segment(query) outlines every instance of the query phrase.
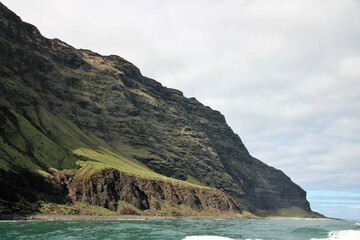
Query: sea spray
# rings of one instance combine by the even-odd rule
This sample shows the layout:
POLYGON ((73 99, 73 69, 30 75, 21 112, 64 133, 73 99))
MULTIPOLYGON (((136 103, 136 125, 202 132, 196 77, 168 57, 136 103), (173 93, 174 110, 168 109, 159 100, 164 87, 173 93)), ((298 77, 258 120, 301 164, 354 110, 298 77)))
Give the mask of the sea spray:
POLYGON ((328 238, 313 238, 310 240, 360 240, 360 231, 352 230, 341 230, 339 231, 332 231, 328 234, 328 238))

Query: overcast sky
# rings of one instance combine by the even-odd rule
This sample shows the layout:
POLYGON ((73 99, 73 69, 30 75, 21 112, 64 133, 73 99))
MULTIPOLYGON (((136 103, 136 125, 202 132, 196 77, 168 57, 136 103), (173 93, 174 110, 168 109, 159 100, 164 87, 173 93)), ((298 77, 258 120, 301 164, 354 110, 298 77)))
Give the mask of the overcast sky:
POLYGON ((360 1, 356 0, 207 0, 180 0, 176 1, 154 0, 132 1, 64 0, 60 1, 38 0, 1 0, 4 4, 20 16, 23 20, 33 24, 48 38, 59 38, 77 48, 86 48, 105 55, 116 54, 134 63, 144 75, 155 79, 168 87, 179 89, 188 97, 195 97, 204 104, 221 111, 234 131, 240 136, 252 155, 270 165, 282 170, 309 193, 309 198, 314 209, 335 217, 360 218, 360 1))

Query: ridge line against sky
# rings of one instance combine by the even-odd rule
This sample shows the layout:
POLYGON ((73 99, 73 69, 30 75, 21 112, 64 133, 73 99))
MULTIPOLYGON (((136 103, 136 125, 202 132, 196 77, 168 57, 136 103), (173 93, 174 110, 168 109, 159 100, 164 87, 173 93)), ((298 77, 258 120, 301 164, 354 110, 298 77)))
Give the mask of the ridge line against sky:
POLYGON ((116 54, 134 63, 144 75, 155 79, 168 87, 179 89, 188 97, 194 96, 201 102, 223 113, 228 123, 241 138, 251 154, 268 164, 284 171, 295 182, 309 192, 309 198, 314 209, 335 217, 360 218, 360 173, 360 1, 354 0, 232 0, 218 1, 206 0, 164 1, 160 0, 146 1, 120 1, 110 0, 101 2, 93 0, 59 1, 33 0, 2 0, 4 4, 26 21, 36 26, 48 38, 58 38, 77 48, 86 48, 105 55, 116 54), (334 196, 346 198, 349 194, 356 198, 346 203, 339 200, 338 205, 334 204, 334 196), (318 201, 319 196, 328 197, 329 202, 318 201))

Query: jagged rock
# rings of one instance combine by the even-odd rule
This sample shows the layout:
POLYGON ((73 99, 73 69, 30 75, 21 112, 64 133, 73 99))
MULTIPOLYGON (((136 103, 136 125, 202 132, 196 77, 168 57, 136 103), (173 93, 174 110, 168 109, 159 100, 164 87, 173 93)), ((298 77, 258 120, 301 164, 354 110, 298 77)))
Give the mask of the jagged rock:
POLYGON ((200 211, 205 209, 225 211, 240 211, 240 208, 234 200, 222 192, 210 189, 193 186, 185 186, 179 183, 155 179, 148 179, 140 178, 126 174, 114 169, 105 169, 85 177, 81 176, 72 180, 68 185, 70 199, 75 202, 79 201, 108 208, 113 210, 117 210, 117 206, 119 201, 130 203, 137 208, 142 210, 153 209, 159 209, 162 205, 166 203, 172 206, 177 206, 183 204, 188 206, 197 211, 200 211))

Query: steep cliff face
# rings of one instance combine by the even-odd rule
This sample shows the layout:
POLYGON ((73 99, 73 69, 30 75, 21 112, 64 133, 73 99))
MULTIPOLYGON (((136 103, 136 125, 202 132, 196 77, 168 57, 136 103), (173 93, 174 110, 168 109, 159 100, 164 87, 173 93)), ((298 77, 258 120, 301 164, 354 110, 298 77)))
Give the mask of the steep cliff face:
MULTIPOLYGON (((57 39, 45 39, 34 26, 24 22, 0 3, 0 156, 1 180, 18 169, 26 168, 44 178, 59 180, 67 191, 68 200, 82 201, 116 210, 118 200, 130 203, 141 209, 156 208, 162 202, 173 204, 184 204, 194 209, 213 209, 230 210, 244 208, 253 211, 260 209, 266 210, 296 206, 310 212, 305 192, 280 171, 268 166, 250 155, 239 137, 229 127, 221 113, 203 105, 194 98, 186 98, 180 91, 164 87, 156 81, 143 76, 135 66, 119 56, 102 56, 88 50, 76 49, 57 39)), ((15 184, 5 180, 8 189, 16 189, 15 184)))

